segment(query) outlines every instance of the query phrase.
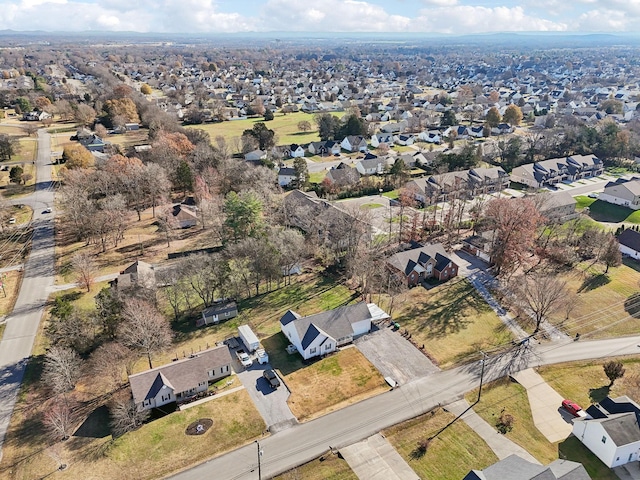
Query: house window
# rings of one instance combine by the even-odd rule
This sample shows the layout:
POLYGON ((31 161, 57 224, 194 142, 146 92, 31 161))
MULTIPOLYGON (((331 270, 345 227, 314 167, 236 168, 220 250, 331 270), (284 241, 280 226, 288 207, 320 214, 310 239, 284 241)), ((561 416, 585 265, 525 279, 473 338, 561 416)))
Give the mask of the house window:
POLYGON ((313 348, 310 349, 310 354, 315 354, 317 349, 315 347, 313 348))
POLYGON ((228 317, 230 314, 230 312, 225 312, 225 317, 228 317))
POLYGON ((229 370, 229 365, 226 365, 225 367, 225 371, 228 372, 229 370))
POLYGON ((325 350, 329 350, 332 346, 332 344, 331 343, 327 343, 325 347, 325 350))
POLYGON ((602 443, 605 444, 607 439, 606 436, 603 436, 601 440, 602 443))

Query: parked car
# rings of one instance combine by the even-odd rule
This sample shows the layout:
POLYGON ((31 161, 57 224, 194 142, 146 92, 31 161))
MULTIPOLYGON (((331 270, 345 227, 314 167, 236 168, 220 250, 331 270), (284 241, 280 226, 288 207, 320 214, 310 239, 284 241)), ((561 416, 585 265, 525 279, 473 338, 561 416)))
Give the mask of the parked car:
POLYGON ((276 389, 280 386, 280 382, 277 376, 273 370, 272 369, 268 369, 263 372, 263 376, 268 382, 272 389, 276 389))
POLYGON ((599 194, 597 193, 591 192, 593 193, 589 193, 588 196, 590 198, 598 198, 599 194))
POLYGON ((47 214, 52 212, 52 209, 48 207, 49 208, 47 208, 44 210, 43 211, 44 214, 47 214))
POLYGON ((584 413, 581 407, 576 403, 570 400, 566 399, 565 398, 562 402, 562 407, 571 414, 576 417, 579 417, 584 415, 584 413))
POLYGON ((241 349, 236 352, 237 356, 242 365, 246 368, 251 367, 253 363, 251 359, 247 353, 243 350, 241 349))
POLYGON ((14 217, 10 217, 8 223, 11 224, 15 224, 16 222, 16 218, 14 217))

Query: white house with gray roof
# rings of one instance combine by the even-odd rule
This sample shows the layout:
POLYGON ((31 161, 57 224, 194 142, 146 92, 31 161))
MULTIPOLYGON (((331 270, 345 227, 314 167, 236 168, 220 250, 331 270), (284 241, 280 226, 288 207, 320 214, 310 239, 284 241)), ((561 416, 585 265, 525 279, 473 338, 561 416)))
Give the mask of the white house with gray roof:
POLYGON ((340 346, 351 342, 355 339, 369 332, 373 322, 389 318, 388 314, 372 303, 361 302, 354 305, 345 306, 332 310, 304 317, 291 310, 287 311, 280 321, 281 330, 305 360, 313 357, 325 355, 335 351, 340 346))
POLYGON ((187 358, 178 361, 129 376, 129 381, 134 401, 140 410, 150 410, 174 402, 178 402, 207 390, 209 383, 230 375, 232 371, 232 359, 227 346, 223 345, 193 354, 187 358))
POLYGON ((625 395, 614 399, 607 397, 598 404, 590 406, 586 411, 586 417, 580 417, 573 420, 573 434, 595 455, 608 467, 612 468, 640 460, 640 406, 625 395))
POLYGON ((547 466, 536 464, 528 461, 515 454, 513 454, 505 458, 482 470, 471 470, 462 480, 591 480, 582 464, 576 462, 560 459, 553 462, 547 466))
POLYGON ((615 181, 607 183, 603 191, 598 197, 598 199, 612 204, 621 205, 634 210, 640 209, 640 178, 635 177, 631 179, 619 179, 615 181))

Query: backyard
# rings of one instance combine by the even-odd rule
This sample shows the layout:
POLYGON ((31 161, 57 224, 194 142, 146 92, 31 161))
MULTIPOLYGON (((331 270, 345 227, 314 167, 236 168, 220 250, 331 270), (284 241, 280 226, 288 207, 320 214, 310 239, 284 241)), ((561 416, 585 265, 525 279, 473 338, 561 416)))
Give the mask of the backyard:
POLYGON ((399 306, 393 315, 403 331, 407 330, 418 347, 424 345, 426 350, 436 361, 440 367, 448 367, 460 362, 482 350, 486 350, 508 343, 512 340, 511 334, 495 313, 467 280, 457 278, 428 290, 422 287, 413 288, 398 299, 399 306))
POLYGON ((576 208, 583 211, 587 206, 589 209, 588 215, 593 219, 599 222, 615 223, 626 222, 624 223, 640 224, 640 210, 634 210, 621 206, 612 204, 598 199, 585 196, 575 196, 577 203, 576 208))

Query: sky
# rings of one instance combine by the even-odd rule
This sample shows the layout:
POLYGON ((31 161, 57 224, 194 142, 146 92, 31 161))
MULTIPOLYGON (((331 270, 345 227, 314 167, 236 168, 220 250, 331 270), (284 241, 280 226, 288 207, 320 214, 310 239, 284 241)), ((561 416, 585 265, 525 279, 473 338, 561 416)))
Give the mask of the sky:
POLYGON ((288 31, 301 32, 418 32, 452 34, 535 31, 631 33, 640 31, 640 0, 369 0, 0 0, 0 29, 59 31, 125 31, 173 33, 208 32, 212 33, 288 31))

